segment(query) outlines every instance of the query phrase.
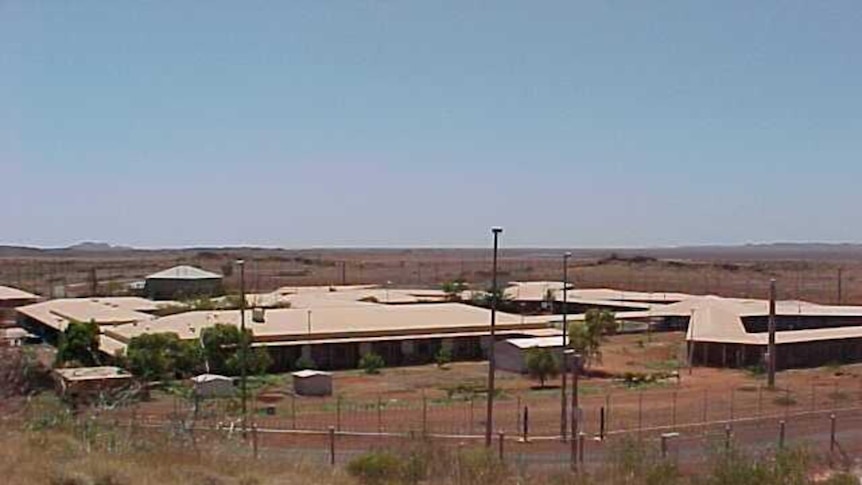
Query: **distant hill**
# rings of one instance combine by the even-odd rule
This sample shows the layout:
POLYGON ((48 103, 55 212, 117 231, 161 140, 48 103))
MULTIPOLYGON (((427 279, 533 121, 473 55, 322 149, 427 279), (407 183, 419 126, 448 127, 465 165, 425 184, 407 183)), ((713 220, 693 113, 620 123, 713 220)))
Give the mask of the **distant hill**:
MULTIPOLYGON (((46 257, 105 258, 116 259, 140 257, 155 258, 189 257, 212 258, 250 257, 265 258, 295 258, 299 257, 334 260, 359 258, 434 259, 453 259, 471 260, 487 258, 489 248, 325 248, 281 249, 269 247, 198 247, 159 249, 139 249, 99 242, 83 242, 66 248, 37 248, 21 246, 0 246, 0 258, 33 258, 46 257)), ((862 261, 862 244, 797 243, 760 244, 641 248, 504 248, 501 255, 505 258, 532 259, 557 259, 562 251, 569 250, 576 259, 635 258, 641 257, 668 260, 733 261, 765 261, 796 260, 840 261, 862 261)))
POLYGON ((123 246, 114 246, 108 243, 96 242, 83 242, 64 248, 67 251, 94 252, 130 251, 135 249, 134 248, 123 246))

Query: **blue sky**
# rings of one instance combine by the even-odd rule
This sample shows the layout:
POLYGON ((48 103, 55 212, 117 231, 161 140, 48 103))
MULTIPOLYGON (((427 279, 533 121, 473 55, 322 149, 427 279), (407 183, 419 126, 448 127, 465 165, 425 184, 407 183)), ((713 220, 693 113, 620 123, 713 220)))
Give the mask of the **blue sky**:
POLYGON ((0 243, 58 246, 88 239, 147 247, 195 245, 344 246, 474 246, 487 244, 491 225, 505 226, 504 244, 511 246, 640 246, 789 241, 862 241, 857 209, 862 205, 862 62, 862 3, 855 1, 613 1, 601 2, 341 1, 73 2, 0 0, 0 243))

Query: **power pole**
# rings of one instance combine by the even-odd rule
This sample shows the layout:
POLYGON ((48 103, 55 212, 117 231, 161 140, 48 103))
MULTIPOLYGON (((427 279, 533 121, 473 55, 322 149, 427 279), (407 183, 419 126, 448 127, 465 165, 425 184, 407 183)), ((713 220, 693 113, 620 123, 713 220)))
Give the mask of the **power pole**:
POLYGON ((485 443, 486 448, 490 448, 492 444, 493 416, 493 411, 495 388, 495 339, 496 313, 498 296, 497 279, 497 266, 498 244, 499 233, 502 233, 502 228, 498 227, 492 228, 493 240, 492 286, 489 349, 488 347, 489 357, 488 392, 486 416, 485 443))
POLYGON ((579 408, 579 399, 578 395, 579 383, 579 373, 581 362, 581 355, 573 352, 572 365, 572 384, 571 407, 571 455, 570 457, 572 470, 578 472, 579 422, 580 417, 579 408))
POLYGON ((776 279, 770 279, 769 306, 768 331, 767 365, 768 377, 768 387, 773 390, 775 386, 776 358, 776 279))
POLYGON ((571 256, 571 252, 566 252, 563 256, 563 278, 562 333, 563 368, 561 373, 561 437, 564 442, 567 436, 567 376, 568 370, 566 367, 567 361, 565 354, 568 344, 567 300, 568 278, 568 260, 571 256))
POLYGON ((241 404, 243 433, 245 433, 247 428, 247 344, 245 320, 246 307, 245 284, 245 264, 244 260, 238 260, 237 264, 240 268, 240 344, 241 380, 241 404))

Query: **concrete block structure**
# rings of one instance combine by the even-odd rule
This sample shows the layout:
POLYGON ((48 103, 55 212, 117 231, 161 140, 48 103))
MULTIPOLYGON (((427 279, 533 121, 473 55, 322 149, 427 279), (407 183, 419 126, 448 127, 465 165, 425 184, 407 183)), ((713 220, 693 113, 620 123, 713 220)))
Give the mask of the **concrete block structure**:
POLYGON ((332 373, 314 370, 304 370, 292 373, 294 393, 300 396, 331 396, 333 392, 332 373))

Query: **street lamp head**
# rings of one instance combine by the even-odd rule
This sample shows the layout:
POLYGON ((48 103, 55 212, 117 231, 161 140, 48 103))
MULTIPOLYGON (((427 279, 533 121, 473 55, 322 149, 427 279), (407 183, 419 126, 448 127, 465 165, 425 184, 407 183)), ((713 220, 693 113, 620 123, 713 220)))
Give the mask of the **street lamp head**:
POLYGON ((245 262, 243 259, 237 259, 235 263, 240 266, 243 266, 245 262))
POLYGON ((499 234, 503 232, 503 228, 498 226, 496 226, 491 228, 491 230, 493 234, 499 234))
POLYGON ((564 258, 566 258, 567 259, 572 257, 572 253, 569 251, 568 251, 564 253, 564 258))

